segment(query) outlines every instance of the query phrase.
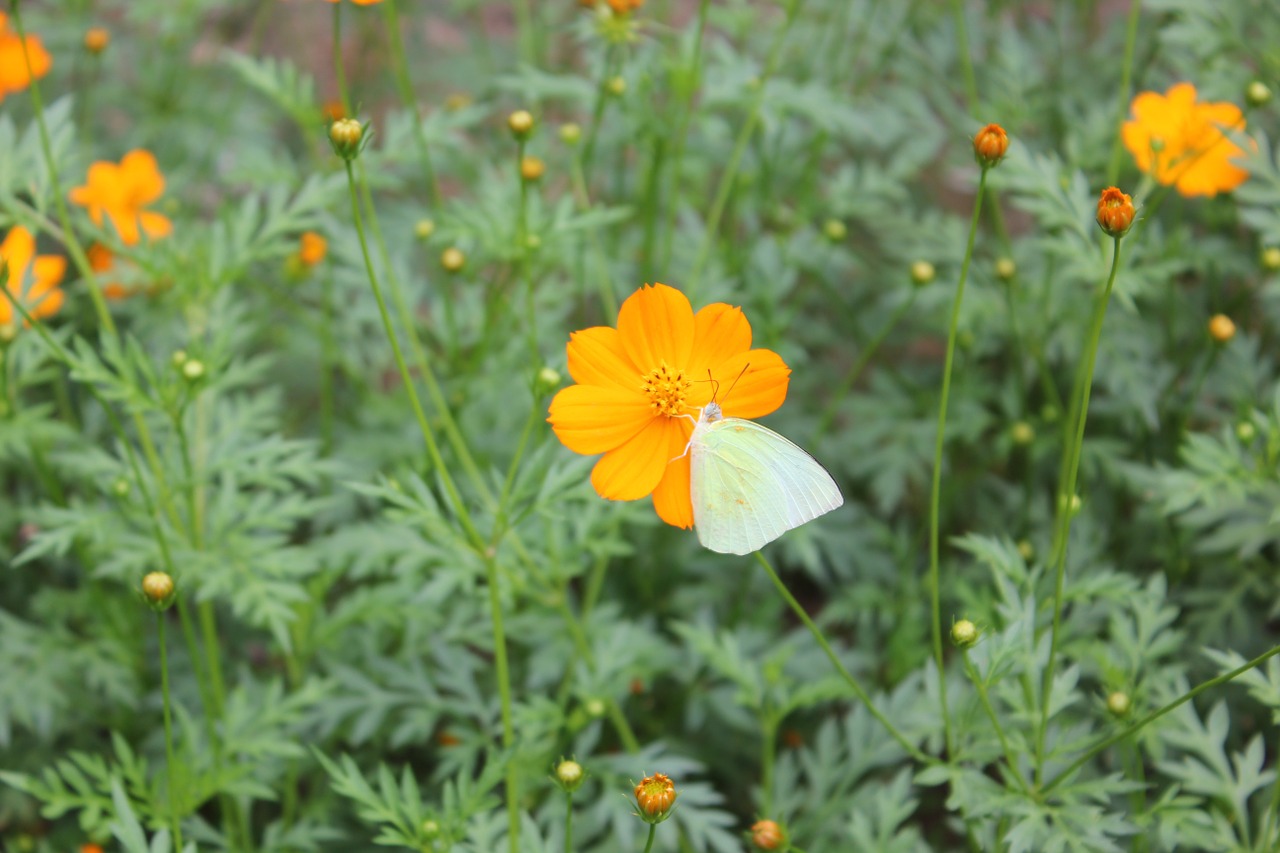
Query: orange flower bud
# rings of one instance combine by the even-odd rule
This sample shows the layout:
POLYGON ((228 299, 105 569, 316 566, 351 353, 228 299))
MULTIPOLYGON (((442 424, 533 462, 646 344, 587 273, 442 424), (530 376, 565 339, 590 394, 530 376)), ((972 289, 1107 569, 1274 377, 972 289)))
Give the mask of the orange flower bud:
POLYGON ((150 572, 143 578, 142 585, 143 594, 148 604, 154 609, 161 611, 167 609, 172 603, 177 590, 172 576, 165 572, 150 572))
POLYGON ((655 824, 664 820, 668 817, 677 797, 676 789, 672 780, 662 773, 656 773, 641 780, 634 790, 640 817, 647 822, 655 824))
POLYGON ((779 824, 772 820, 759 820, 751 828, 751 842, 758 850, 771 851, 782 849, 786 841, 786 836, 779 824))
POLYGON ((80 846, 80 853, 104 853, 102 846, 95 843, 87 843, 80 846))
POLYGON ((83 40, 84 47, 89 53, 97 55, 103 52, 109 44, 110 38, 110 34, 105 28, 97 27, 93 27, 86 31, 83 40))
POLYGON ((536 181, 541 178, 545 171, 545 164, 540 158, 533 156, 526 156, 522 158, 520 165, 520 171, 522 179, 527 182, 531 182, 536 181))
POLYGON ((1131 197, 1115 187, 1108 187, 1101 193, 1097 206, 1097 221, 1104 232, 1113 237, 1121 237, 1129 230, 1133 223, 1136 213, 1131 197))
POLYGON ((347 161, 353 159, 359 154, 364 138, 364 128, 357 120, 349 118, 342 118, 333 122, 329 128, 329 137, 335 153, 347 161))
POLYGON ((1225 344, 1233 338, 1236 332, 1236 326, 1230 318, 1223 314, 1216 314, 1210 320, 1208 326, 1208 330, 1211 337, 1217 342, 1221 344, 1225 344))
POLYGON ((987 169, 996 166, 1007 152, 1009 142, 1007 132, 997 124, 988 124, 974 136, 973 143, 974 151, 980 165, 987 169))

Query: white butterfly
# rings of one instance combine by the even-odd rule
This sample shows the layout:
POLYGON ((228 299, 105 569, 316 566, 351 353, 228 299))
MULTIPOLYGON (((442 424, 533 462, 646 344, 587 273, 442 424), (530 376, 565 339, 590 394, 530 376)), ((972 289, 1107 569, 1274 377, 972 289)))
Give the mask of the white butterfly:
POLYGON ((712 401, 701 410, 689 443, 691 458, 691 496, 696 530, 703 546, 717 552, 744 555, 758 550, 787 531, 841 506, 844 500, 832 477, 814 458, 784 436, 746 419, 724 417, 720 405, 712 401))

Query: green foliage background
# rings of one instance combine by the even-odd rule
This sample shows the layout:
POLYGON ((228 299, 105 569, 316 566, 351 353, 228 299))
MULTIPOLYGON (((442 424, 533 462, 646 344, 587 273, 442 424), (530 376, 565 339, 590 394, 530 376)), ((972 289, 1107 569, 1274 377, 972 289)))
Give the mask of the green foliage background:
MULTIPOLYGON (((1131 86, 1123 91, 1127 3, 649 1, 633 17, 635 38, 574 2, 457 0, 360 6, 237 0, 22 1, 23 20, 55 58, 42 87, 50 148, 42 146, 31 92, 8 94, 0 118, 0 224, 38 231, 42 253, 66 253, 54 203, 97 161, 148 148, 164 170, 172 237, 123 253, 124 274, 147 291, 109 306, 120 332, 103 327, 74 268, 48 340, 27 329, 1 350, 0 439, 0 838, 9 850, 56 851, 92 841, 132 853, 169 851, 175 814, 188 850, 507 850, 506 778, 517 778, 520 851, 564 850, 565 797, 547 776, 560 756, 576 756, 591 775, 572 800, 575 851, 640 850, 646 835, 627 800, 634 780, 658 770, 677 780, 679 803, 654 850, 741 852, 755 818, 780 820, 800 850, 1274 850, 1280 843, 1280 658, 1272 658, 1094 754, 1092 748, 1205 681, 1239 668, 1277 643, 1280 271, 1260 254, 1280 244, 1280 114, 1275 101, 1247 110, 1248 182, 1219 198, 1163 197, 1128 237, 1099 351, 1062 600, 1065 606, 1049 708, 1039 705, 1055 599, 1049 558, 1066 408, 1111 246, 1092 222, 1097 191, 1112 182, 1135 194, 1142 182, 1127 152, 1109 170, 1130 95, 1190 80, 1204 99, 1241 103, 1251 80, 1280 89, 1280 21, 1270 0, 1138 0, 1131 86), (929 760, 910 757, 857 700, 754 562, 701 550, 693 533, 663 526, 648 503, 603 502, 587 482, 592 462, 562 448, 545 424, 544 365, 562 372, 568 332, 613 321, 612 308, 647 280, 744 307, 759 345, 779 352, 794 371, 787 404, 766 422, 822 459, 844 489, 846 507, 771 544, 766 553, 885 715, 929 760), (972 651, 946 650, 953 750, 945 751, 926 582, 929 484, 947 322, 979 174, 968 139, 986 122, 1000 122, 1014 142, 990 180, 960 322, 943 476, 942 618, 973 620, 983 634, 972 651), (445 468, 428 457, 370 292, 342 166, 326 144, 322 104, 338 97, 330 40, 337 10, 350 97, 375 134, 356 165, 377 213, 372 262, 384 287, 399 293, 433 379, 413 370, 445 468), (165 615, 176 756, 166 761, 156 619, 139 598, 141 577, 166 566, 169 549, 184 617, 165 615), (514 744, 505 749, 485 551, 467 536, 443 473, 447 470, 474 527, 490 536, 511 666, 514 744), (547 163, 544 179, 522 190, 506 115, 520 108, 537 117, 527 150, 547 163), (309 272, 290 259, 306 229, 329 239, 328 258, 309 272), (414 108, 405 106, 394 73, 396 43, 405 44, 414 108), (112 44, 95 59, 80 44, 88 26, 108 26, 112 44), (1213 313, 1230 315, 1239 332, 1220 346, 1205 331, 1213 313), (467 255, 456 275, 438 263, 449 246, 467 255), (912 284, 913 262, 934 264, 932 282, 912 284), (555 129, 574 121, 585 138, 569 146, 555 129), (1108 713, 1108 695, 1129 696, 1127 717, 1108 713), (183 376, 183 357, 205 365, 198 382, 183 376)), ((75 210, 79 241, 112 240, 75 210)))

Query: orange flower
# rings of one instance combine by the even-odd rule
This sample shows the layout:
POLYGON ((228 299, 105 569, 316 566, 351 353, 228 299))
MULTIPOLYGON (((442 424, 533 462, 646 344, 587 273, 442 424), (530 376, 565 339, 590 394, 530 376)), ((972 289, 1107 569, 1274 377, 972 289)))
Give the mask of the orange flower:
POLYGON ((312 267, 323 261, 327 254, 327 242, 324 237, 314 231, 309 231, 300 235, 298 257, 302 264, 308 267, 312 267))
POLYGON ((670 525, 687 528, 693 525, 689 457, 684 455, 698 409, 709 403, 716 388, 726 417, 757 418, 775 411, 785 400, 790 370, 776 353, 766 349, 751 349, 751 328, 741 309, 720 302, 706 306, 695 315, 687 298, 675 288, 657 284, 636 290, 622 305, 616 328, 594 327, 572 334, 567 347, 569 371, 578 384, 562 389, 551 402, 549 421, 558 437, 571 450, 586 455, 604 453, 592 472, 592 484, 601 498, 632 501, 652 494, 657 514, 670 525))
MULTIPOLYGON (((98 243, 93 243, 86 252, 91 270, 101 278, 105 274, 109 273, 115 268, 115 256, 108 248, 98 243)), ((129 295, 129 290, 121 282, 109 281, 102 284, 102 292, 106 298, 114 300, 123 299, 129 295)))
POLYGON ((619 15, 625 15, 640 8, 643 4, 643 0, 607 0, 608 4, 614 12, 619 15))
POLYGON ((1115 237, 1123 236, 1133 224, 1136 213, 1131 197, 1115 187, 1108 187, 1101 192, 1097 205, 1096 220, 1102 229, 1109 235, 1115 237))
POLYGON ((104 213, 112 222, 125 245, 134 245, 140 241, 140 231, 153 239, 167 236, 172 230, 172 222, 163 215, 142 209, 162 195, 165 183, 151 152, 139 149, 127 153, 119 164, 102 161, 94 162, 88 170, 87 183, 72 190, 70 196, 72 201, 87 208, 91 218, 98 226, 102 225, 104 213))
MULTIPOLYGON (((66 260, 59 256, 35 255, 35 239, 28 230, 20 226, 14 226, 0 245, 0 257, 7 265, 8 277, 5 288, 17 298, 34 317, 45 318, 54 315, 63 304, 64 295, 59 285, 65 272, 66 260), (31 281, 27 280, 27 267, 31 268, 31 281)), ((9 326, 15 321, 15 312, 8 298, 0 295, 0 326, 9 326)))
POLYGON ((30 35, 20 38, 9 30, 6 13, 0 13, 0 102, 6 95, 19 92, 27 88, 33 78, 38 79, 46 75, 51 67, 51 59, 38 37, 30 35), (30 62, 30 74, 28 68, 28 54, 30 62))
POLYGON ((1224 135, 1223 129, 1243 129, 1245 125, 1241 110, 1233 104, 1223 102, 1198 103, 1196 89, 1191 83, 1179 83, 1170 88, 1164 96, 1151 91, 1138 94, 1130 105, 1135 118, 1122 126, 1122 139, 1141 170, 1152 175, 1161 185, 1174 185, 1183 196, 1212 195, 1238 187, 1248 176, 1248 172, 1231 162, 1232 158, 1240 157, 1245 153, 1224 135))

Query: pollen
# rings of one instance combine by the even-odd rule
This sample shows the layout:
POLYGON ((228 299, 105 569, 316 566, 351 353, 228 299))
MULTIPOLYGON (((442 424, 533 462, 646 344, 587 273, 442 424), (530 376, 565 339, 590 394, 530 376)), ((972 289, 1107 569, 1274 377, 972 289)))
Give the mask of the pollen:
POLYGON ((686 406, 686 397, 693 384, 692 380, 687 378, 683 370, 672 368, 664 362, 642 377, 641 389, 649 396, 651 407, 655 415, 664 415, 668 417, 676 417, 685 413, 686 406))

